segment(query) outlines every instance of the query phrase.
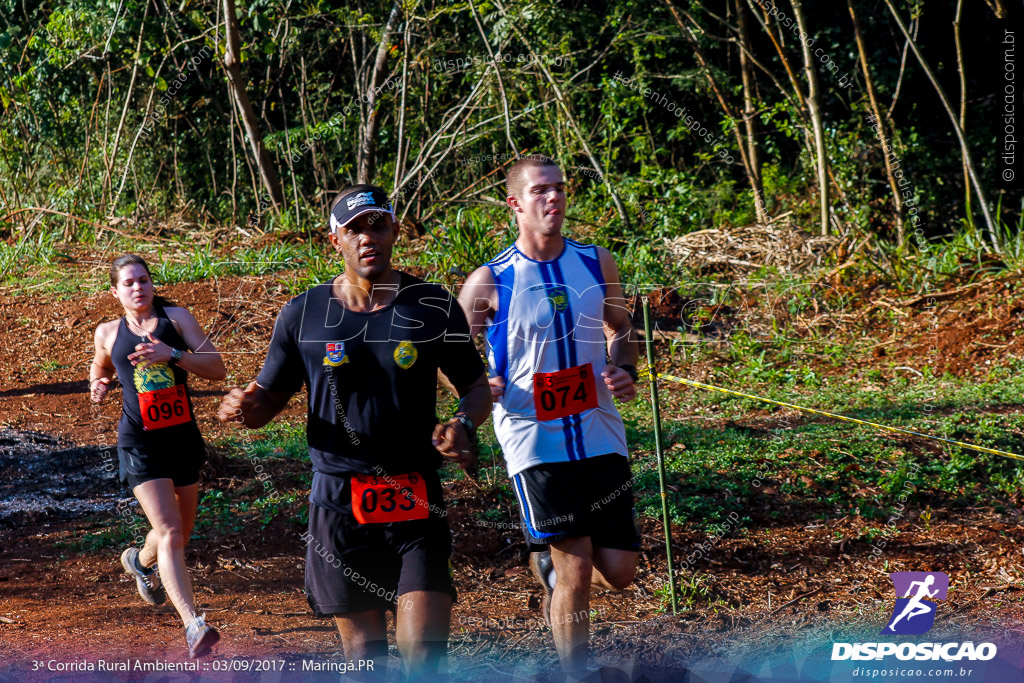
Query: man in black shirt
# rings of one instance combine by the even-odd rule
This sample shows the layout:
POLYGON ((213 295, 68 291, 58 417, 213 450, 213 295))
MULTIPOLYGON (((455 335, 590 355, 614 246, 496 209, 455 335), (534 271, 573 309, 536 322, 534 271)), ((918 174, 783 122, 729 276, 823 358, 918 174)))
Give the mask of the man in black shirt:
POLYGON ((274 418, 305 382, 308 390, 307 439, 314 472, 310 498, 305 590, 314 613, 334 616, 348 661, 377 659, 381 667, 387 655, 385 609, 395 609, 398 645, 409 677, 435 673, 446 649, 454 591, 450 567, 451 539, 437 470, 446 456, 471 469, 475 463, 470 434, 490 413, 491 398, 482 363, 471 341, 462 309, 444 289, 392 269, 391 252, 399 231, 385 193, 373 185, 356 185, 339 194, 332 205, 330 242, 346 263, 344 273, 293 298, 279 314, 262 372, 245 390, 234 389, 223 399, 218 418, 258 429, 274 418), (461 398, 456 416, 439 424, 435 412, 438 369, 461 398))

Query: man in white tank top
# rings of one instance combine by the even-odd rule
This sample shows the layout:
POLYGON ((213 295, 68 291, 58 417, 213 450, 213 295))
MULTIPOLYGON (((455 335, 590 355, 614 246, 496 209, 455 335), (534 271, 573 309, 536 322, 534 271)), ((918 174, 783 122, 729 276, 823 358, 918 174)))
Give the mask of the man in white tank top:
POLYGON ((637 349, 615 262, 607 249, 575 242, 560 235, 566 204, 563 175, 555 162, 543 156, 525 156, 515 163, 507 174, 507 202, 516 216, 519 232, 516 243, 470 275, 459 297, 474 336, 486 328, 490 383, 494 398, 493 421, 520 507, 524 532, 531 551, 531 568, 545 590, 543 609, 551 627, 562 668, 571 677, 586 676, 590 587, 621 591, 634 580, 640 539, 634 517, 631 476, 624 427, 613 401, 635 399, 637 349))

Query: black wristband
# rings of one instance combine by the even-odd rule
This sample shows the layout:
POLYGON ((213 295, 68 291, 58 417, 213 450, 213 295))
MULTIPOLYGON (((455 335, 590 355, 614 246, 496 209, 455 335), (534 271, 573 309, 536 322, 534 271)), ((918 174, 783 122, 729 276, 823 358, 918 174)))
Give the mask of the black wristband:
POLYGON ((636 367, 633 365, 627 364, 618 366, 622 369, 628 373, 636 384, 639 380, 639 376, 636 367))

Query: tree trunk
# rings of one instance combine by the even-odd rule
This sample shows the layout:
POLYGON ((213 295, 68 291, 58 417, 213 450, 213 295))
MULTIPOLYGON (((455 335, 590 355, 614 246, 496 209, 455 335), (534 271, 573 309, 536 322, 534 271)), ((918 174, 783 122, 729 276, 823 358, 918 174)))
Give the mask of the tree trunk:
MULTIPOLYGON (((357 183, 373 183, 376 171, 377 141, 379 126, 379 120, 377 116, 377 99, 386 71, 389 42, 401 15, 401 2, 395 2, 387 22, 382 32, 369 85, 365 94, 367 102, 366 116, 364 121, 358 160, 357 183)), ((404 89, 405 85, 403 82, 400 87, 404 89)))
POLYGON ((992 245, 996 253, 1000 252, 998 234, 990 211, 967 144, 948 97, 942 88, 935 75, 916 44, 911 38, 906 26, 893 5, 891 0, 884 0, 919 63, 938 94, 940 99, 950 118, 961 147, 963 157, 967 164, 970 177, 974 187, 977 198, 984 216, 992 245))
POLYGON ((395 154, 393 188, 397 188, 403 165, 403 146, 407 151, 408 145, 405 139, 406 92, 405 85, 408 81, 409 49, 410 23, 406 20, 404 29, 403 42, 402 87, 399 109, 399 115, 397 136, 395 154))
MULTIPOLYGON (((767 9, 760 5, 763 17, 759 16, 754 8, 753 0, 747 0, 748 6, 769 37, 790 80, 796 99, 800 107, 797 112, 801 119, 801 126, 805 132, 804 139, 804 144, 810 156, 816 158, 816 147, 810 113, 809 113, 805 95, 789 58, 785 52, 780 41, 780 37, 776 35, 771 25, 771 15, 767 9), (806 124, 812 125, 810 130, 806 129, 806 124)), ((844 191, 835 178, 830 165, 826 164, 826 172, 842 202, 848 206, 844 191)), ((792 98, 786 98, 792 102, 792 98)))
POLYGON ((264 147, 258 119, 245 89, 240 67, 240 32, 235 10, 235 0, 223 0, 223 7, 225 14, 225 48, 224 63, 231 93, 240 113, 264 187, 270 196, 276 210, 284 203, 283 190, 269 153, 264 147))
POLYGON ((499 90, 502 101, 506 132, 506 138, 509 144, 509 147, 518 158, 520 152, 513 139, 511 132, 511 124, 509 110, 508 98, 502 81, 500 66, 494 58, 494 53, 490 45, 481 20, 472 0, 469 0, 469 4, 472 14, 490 58, 495 64, 495 71, 499 90))
MULTIPOLYGON (((771 25, 771 16, 766 8, 761 7, 764 19, 758 18, 759 22, 765 30, 777 53, 791 83, 798 102, 801 107, 806 107, 805 96, 796 75, 791 63, 782 46, 771 25)), ((752 12, 755 12, 752 4, 753 0, 746 0, 752 12)))
POLYGON ((679 11, 670 0, 663 0, 673 16, 680 29, 683 36, 689 43, 725 115, 732 123, 733 132, 739 150, 739 154, 754 195, 755 212, 760 223, 767 223, 768 217, 764 205, 763 194, 758 175, 754 171, 748 155, 747 145, 739 125, 738 120, 716 79, 696 40, 680 16, 679 11))
POLYGON ((763 186, 757 138, 757 122, 755 115, 753 88, 753 75, 750 61, 746 54, 751 51, 752 46, 749 27, 749 19, 740 0, 735 0, 739 28, 740 46, 740 61, 742 78, 744 105, 744 119, 746 135, 747 162, 751 184, 754 190, 756 215, 759 224, 767 224, 769 219, 763 195, 763 186))
MULTIPOLYGON (((568 123, 574 132, 583 150, 594 169, 598 172, 627 231, 631 229, 631 222, 623 204, 610 179, 590 147, 575 118, 569 109, 567 101, 557 83, 542 60, 538 60, 537 64, 549 83, 568 123)), ((495 5, 504 17, 509 20, 509 24, 513 31, 531 53, 537 55, 531 43, 513 20, 508 16, 506 8, 499 1, 495 0, 495 5)))
MULTIPOLYGON (((966 82, 962 48, 960 32, 960 21, 962 9, 962 0, 958 0, 955 18, 953 23, 954 31, 955 48, 957 56, 957 64, 960 86, 960 92, 959 125, 962 131, 965 127, 966 103, 966 82)), ((970 179, 966 157, 962 152, 962 169, 964 184, 966 214, 970 217, 972 213, 970 179)))
MULTIPOLYGON (((143 16, 137 41, 130 82, 120 120, 114 138, 110 160, 112 165, 116 160, 119 144, 129 106, 131 102, 137 76, 141 46, 149 7, 147 2, 143 16)), ((108 188, 113 191, 112 167, 108 167, 103 183, 104 191, 108 188)), ((112 195, 112 202, 107 211, 111 213, 116 210, 121 195, 120 188, 117 193, 112 195)), ((130 164, 130 155, 124 169, 121 186, 122 189, 124 185, 123 181, 127 174, 130 164)))
POLYGON ((887 146, 891 148, 885 120, 882 116, 869 66, 868 59, 853 0, 846 0, 853 25, 855 41, 858 49, 860 63, 865 79, 865 84, 871 109, 876 122, 876 129, 885 167, 887 179, 893 196, 898 245, 902 248, 905 238, 903 216, 903 205, 898 185, 895 176, 887 146))
MULTIPOLYGON (((804 70, 808 88, 806 102, 813 129, 816 163, 816 169, 819 191, 821 235, 827 235, 830 231, 830 215, 827 150, 825 146, 818 80, 810 48, 804 41, 800 41, 803 54, 804 70)), ((802 34, 806 36, 812 35, 807 30, 801 0, 791 0, 798 27, 802 34)))

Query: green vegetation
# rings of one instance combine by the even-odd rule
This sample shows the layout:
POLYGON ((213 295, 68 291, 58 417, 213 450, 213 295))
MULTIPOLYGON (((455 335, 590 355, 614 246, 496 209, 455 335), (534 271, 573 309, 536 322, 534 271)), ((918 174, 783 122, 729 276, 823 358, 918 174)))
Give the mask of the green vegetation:
MULTIPOLYGON (((982 505, 1011 510, 1024 483, 1024 469, 1016 461, 935 442, 886 433, 873 428, 780 409, 766 418, 749 418, 751 410, 772 407, 716 393, 666 384, 662 395, 670 512, 675 524, 710 531, 735 511, 742 527, 783 518, 814 520, 856 515, 875 522, 864 530, 863 538, 870 540, 893 514, 901 494, 910 492, 910 504, 929 524, 932 508, 955 509, 982 505)), ((743 386, 745 392, 889 425, 1012 452, 1023 451, 1024 415, 986 412, 1002 406, 1024 403, 1024 362, 994 367, 987 382, 977 383, 946 377, 909 382, 900 379, 878 387, 866 381, 828 382, 797 394, 786 381, 743 386)), ((237 438, 220 445, 240 463, 257 456, 271 474, 282 499, 274 502, 261 494, 260 482, 253 480, 232 497, 215 488, 204 492, 197 532, 237 533, 249 518, 259 519, 261 529, 280 513, 299 523, 310 478, 303 425, 283 422, 264 427, 250 442, 237 438), (302 463, 302 467, 280 468, 280 463, 302 463)), ((661 516, 649 399, 642 398, 621 407, 631 448, 638 512, 655 520, 661 516)), ((505 503, 515 502, 490 425, 480 429, 481 482, 496 487, 505 503)), ((494 508, 480 517, 486 522, 516 522, 494 508)), ((445 482, 464 478, 461 470, 450 466, 441 471, 445 482)))
POLYGON ((36 292, 66 294, 76 293, 81 285, 74 276, 70 276, 67 266, 72 257, 65 252, 58 233, 42 231, 36 235, 24 235, 8 242, 0 241, 0 286, 11 287, 15 293, 36 292))
POLYGON ((243 483, 228 492, 214 488, 205 490, 197 512, 197 533, 221 535, 239 532, 243 529, 264 529, 278 518, 284 518, 299 531, 307 522, 306 502, 312 479, 312 474, 306 441, 304 423, 277 421, 251 433, 246 432, 217 444, 217 448, 226 455, 226 467, 235 472, 243 483))
POLYGON ((449 283, 464 279, 456 273, 469 273, 487 262, 515 241, 515 231, 507 221, 505 227, 495 220, 494 213, 477 209, 458 208, 450 221, 445 221, 431 234, 429 244, 413 262, 437 274, 434 279, 449 283))
POLYGON ((99 530, 88 533, 69 541, 59 541, 54 545, 59 548, 66 548, 75 552, 91 552, 116 548, 123 548, 134 543, 148 530, 145 519, 140 510, 135 514, 124 516, 112 512, 109 522, 105 526, 101 524, 99 530))
MULTIPOLYGON (((716 595, 713 588, 714 578, 707 574, 696 572, 692 572, 679 577, 680 582, 677 591, 678 604, 683 609, 691 609, 699 605, 707 605, 717 612, 719 607, 727 607, 726 603, 716 595)), ((654 591, 661 600, 663 605, 671 605, 670 591, 667 584, 654 591)))
MULTIPOLYGON (((677 523, 705 527, 721 523, 730 512, 764 521, 784 517, 810 520, 856 515, 883 523, 892 516, 900 494, 909 489, 914 509, 989 506, 1008 511, 1018 504, 1024 471, 1019 461, 807 414, 709 391, 665 383, 663 421, 667 447, 666 461, 674 490, 669 492, 670 512, 677 523), (750 418, 754 409, 771 411, 768 417, 750 418)), ((747 382, 737 388, 743 392, 909 430, 1016 453, 1024 452, 1024 415, 988 412, 1024 402, 1024 382, 1020 360, 993 368, 984 382, 926 377, 912 383, 903 378, 880 384, 857 377, 825 381, 812 387, 797 386, 780 376, 771 381, 747 382)), ((649 461, 654 447, 649 402, 637 402, 623 410, 635 458, 649 461)), ((649 467, 637 477, 638 509, 654 518, 661 514, 656 470, 649 467)), ((708 382, 729 388, 737 386, 726 377, 708 382)))
POLYGON ((287 270, 292 270, 305 266, 310 258, 310 250, 286 243, 280 243, 256 249, 250 248, 239 248, 226 255, 215 254, 209 245, 185 252, 187 244, 181 244, 179 248, 183 250, 184 258, 172 260, 162 260, 152 265, 155 282, 168 283, 191 281, 236 275, 260 275, 287 270))
MULTIPOLYGON (((269 274, 294 293, 329 279, 341 266, 327 239, 327 206, 335 191, 357 181, 385 187, 403 221, 395 262, 452 288, 516 237, 503 186, 508 163, 519 153, 545 153, 560 161, 569 198, 564 233, 612 250, 631 299, 649 282, 676 288, 687 309, 668 325, 667 357, 676 366, 702 369, 706 382, 785 402, 1013 452, 1024 451, 1024 416, 1005 409, 1024 402, 1023 362, 1004 357, 975 380, 938 375, 925 356, 912 369, 881 361, 862 371, 853 364, 877 344, 867 320, 898 333, 904 311, 889 307, 849 320, 876 286, 905 300, 1024 269, 1024 195, 999 183, 1002 75, 990 40, 953 41, 947 27, 960 20, 966 36, 997 34, 996 2, 959 15, 955 0, 893 0, 897 11, 952 99, 968 102, 962 131, 956 131, 937 93, 888 10, 876 3, 781 2, 779 12, 796 14, 821 52, 807 65, 792 28, 750 2, 687 0, 593 3, 363 1, 344 4, 259 0, 238 3, 235 21, 226 21, 219 0, 183 3, 0 0, 0 288, 16 294, 89 295, 108 287, 101 257, 132 251, 148 257, 158 284, 269 274), (753 225, 764 232, 836 237, 813 267, 790 269, 775 259, 696 265, 670 254, 666 242, 711 228, 728 231, 753 225), (225 35, 238 37, 237 64, 228 59, 225 35), (967 150, 974 156, 974 188, 964 177, 967 150)), ((671 518, 688 532, 710 532, 731 518, 730 535, 761 525, 856 517, 864 543, 882 538, 896 510, 910 510, 926 530, 946 511, 988 505, 999 511, 1019 508, 1024 471, 1018 461, 772 406, 760 401, 665 383, 663 409, 671 518)), ((226 456, 216 485, 204 489, 196 534, 218 536, 303 526, 310 475, 302 424, 279 423, 216 445, 226 456)), ((649 406, 643 399, 622 407, 632 453, 638 510, 651 520, 662 515, 649 406)), ((500 505, 477 514, 480 521, 502 523, 516 506, 492 429, 480 429, 481 484, 500 505)), ((72 543, 91 550, 128 543, 143 524, 112 515, 109 525, 72 543)), ((717 601, 709 578, 693 573, 680 588, 685 605, 717 601)), ((466 475, 447 465, 443 481, 459 481, 466 475)), ((37 367, 53 374, 66 366, 45 360, 37 367)), ((446 397, 437 415, 452 415, 455 403, 446 397)))
POLYGON ((218 537, 233 535, 247 529, 251 531, 255 520, 255 528, 263 530, 275 519, 283 515, 292 523, 296 531, 300 531, 306 524, 306 503, 308 499, 308 483, 306 491, 293 490, 278 497, 263 497, 252 499, 226 494, 222 489, 209 489, 204 492, 197 509, 196 534, 203 536, 208 534, 218 537))
MULTIPOLYGON (((855 542, 869 544, 887 540, 889 519, 930 528, 936 509, 945 513, 982 506, 1006 513, 1019 507, 1024 470, 1018 461, 770 406, 747 399, 665 383, 662 394, 669 513, 677 530, 734 536, 777 523, 818 524, 850 516, 861 521, 855 542)), ((924 365, 919 378, 882 367, 863 374, 818 376, 796 353, 786 356, 785 372, 769 372, 789 350, 790 343, 764 343, 759 352, 733 357, 718 345, 704 344, 688 348, 690 356, 708 362, 723 352, 731 362, 723 362, 709 382, 760 396, 1012 452, 1024 452, 1024 415, 998 410, 1024 402, 1024 361, 1011 360, 992 366, 980 381, 937 376, 924 365)), ((311 479, 303 422, 281 422, 219 443, 216 448, 226 455, 225 475, 202 493, 195 532, 198 537, 236 535, 245 530, 265 531, 276 522, 299 533, 306 523, 306 499, 311 479), (257 478, 257 463, 268 474, 272 489, 257 478)), ((637 401, 621 406, 632 456, 635 498, 639 515, 660 522, 661 508, 649 402, 644 392, 637 401)), ((518 522, 516 505, 492 428, 486 424, 480 431, 481 485, 497 499, 474 517, 488 526, 518 522)), ((108 526, 67 544, 73 551, 89 551, 123 546, 144 529, 141 516, 111 516, 108 526)), ((698 570, 680 572, 679 597, 682 608, 704 606, 728 612, 730 607, 715 589, 714 576, 698 570)), ((451 415, 456 403, 445 393, 438 407, 438 416, 451 415)), ((443 481, 462 480, 462 471, 448 465, 442 471, 443 481)), ((654 591, 667 605, 669 589, 664 584, 654 591)), ((822 340, 812 349, 832 348, 832 340, 822 340)))
MULTIPOLYGON (((871 237, 847 273, 872 272, 910 292, 972 266, 980 271, 1014 269, 1024 264, 1021 192, 996 186, 999 157, 994 151, 1001 84, 988 41, 967 40, 962 47, 928 32, 927 26, 949 26, 957 14, 954 0, 895 2, 903 21, 926 26, 918 45, 955 100, 956 64, 965 63, 966 145, 973 153, 988 212, 965 184, 958 139, 936 91, 913 56, 900 64, 895 17, 858 0, 859 28, 829 3, 789 3, 787 26, 748 3, 682 1, 648 4, 619 0, 601 6, 515 3, 364 2, 342 6, 261 0, 238 4, 236 22, 226 22, 216 0, 156 8, 141 0, 114 2, 0 0, 0 283, 20 292, 72 293, 94 279, 67 276, 74 248, 148 251, 159 264, 160 282, 280 271, 295 289, 319 281, 338 270, 325 242, 326 209, 332 193, 347 183, 373 181, 387 188, 408 228, 417 222, 427 236, 401 258, 447 283, 486 261, 512 240, 503 182, 508 162, 519 152, 546 152, 562 163, 571 200, 566 229, 572 236, 606 246, 617 255, 624 281, 669 283, 692 275, 664 255, 664 241, 698 230, 769 222, 838 235, 851 246, 871 237), (790 33, 797 4, 817 52, 808 66, 790 33), (882 106, 884 148, 869 117, 868 74, 882 106), (224 36, 239 37, 238 76, 228 80, 224 36), (893 197, 886 156, 898 172, 904 197, 893 197), (253 107, 238 112, 228 96, 250 100, 253 107), (270 233, 273 247, 246 246, 270 233), (253 155, 253 130, 267 154, 253 155), (336 68, 354 61, 377 70, 336 68), (864 41, 865 62, 853 47, 858 37, 864 41), (819 166, 828 173, 822 198, 819 166)), ((962 16, 965 35, 994 35, 998 20, 988 6, 962 16)))

